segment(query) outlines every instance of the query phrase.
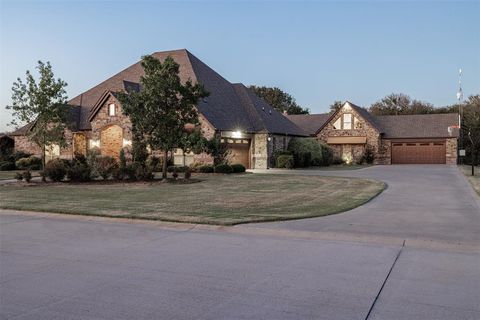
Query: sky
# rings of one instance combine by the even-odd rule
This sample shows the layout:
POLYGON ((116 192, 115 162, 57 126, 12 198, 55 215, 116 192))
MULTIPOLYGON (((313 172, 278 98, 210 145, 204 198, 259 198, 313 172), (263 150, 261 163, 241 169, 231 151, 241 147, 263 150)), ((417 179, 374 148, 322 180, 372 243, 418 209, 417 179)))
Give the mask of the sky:
POLYGON ((24 79, 26 70, 34 70, 38 60, 51 62, 55 75, 68 83, 67 92, 70 99, 76 96, 139 60, 141 56, 158 51, 186 48, 220 74, 231 82, 279 87, 293 96, 301 106, 310 108, 312 113, 327 112, 331 103, 336 100, 347 100, 365 107, 391 93, 400 93, 441 106, 454 103, 458 84, 458 69, 463 68, 463 89, 465 96, 480 93, 480 1, 256 1, 168 1, 10 1, 0 0, 0 132, 14 129, 6 126, 11 120, 10 112, 3 108, 11 103, 11 86, 18 76, 24 79))

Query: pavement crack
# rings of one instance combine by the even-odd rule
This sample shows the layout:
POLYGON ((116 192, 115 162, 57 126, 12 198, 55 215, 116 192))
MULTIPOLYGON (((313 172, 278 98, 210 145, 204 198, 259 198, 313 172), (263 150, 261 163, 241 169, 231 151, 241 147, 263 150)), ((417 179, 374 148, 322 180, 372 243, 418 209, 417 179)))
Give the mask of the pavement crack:
POLYGON ((402 245, 395 258, 391 266, 389 271, 386 276, 371 306, 364 320, 368 320, 371 314, 380 295, 389 277, 393 270, 395 265, 401 254, 405 246, 405 244, 406 240, 404 240, 402 245))

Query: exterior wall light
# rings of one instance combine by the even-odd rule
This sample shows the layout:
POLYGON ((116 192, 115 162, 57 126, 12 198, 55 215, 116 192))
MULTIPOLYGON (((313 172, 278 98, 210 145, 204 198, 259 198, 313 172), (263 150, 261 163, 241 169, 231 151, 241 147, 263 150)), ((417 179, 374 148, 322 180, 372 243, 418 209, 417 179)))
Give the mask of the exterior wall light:
POLYGON ((100 148, 100 141, 98 140, 90 140, 90 148, 100 148))
POLYGON ((232 138, 242 138, 242 134, 241 131, 237 130, 238 131, 233 131, 232 134, 232 138))
POLYGON ((124 138, 123 141, 123 147, 127 147, 132 145, 132 141, 124 138))

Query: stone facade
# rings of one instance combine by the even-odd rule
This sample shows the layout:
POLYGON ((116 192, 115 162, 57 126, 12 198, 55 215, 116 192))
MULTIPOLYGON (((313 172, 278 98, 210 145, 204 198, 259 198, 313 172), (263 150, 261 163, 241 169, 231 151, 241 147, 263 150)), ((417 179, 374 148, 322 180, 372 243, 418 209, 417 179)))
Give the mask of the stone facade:
POLYGON ((381 143, 380 132, 367 121, 358 113, 347 105, 344 105, 328 123, 323 128, 316 136, 317 140, 327 143, 329 137, 366 137, 366 144, 330 144, 336 157, 345 158, 349 158, 348 161, 356 162, 361 159, 365 151, 365 146, 368 145, 372 148, 375 154, 375 158, 374 163, 379 164, 385 162, 385 146, 381 143), (347 130, 341 129, 335 129, 334 125, 340 118, 340 122, 344 114, 352 114, 353 118, 352 129, 347 130))
POLYGON ((14 148, 16 152, 23 152, 32 154, 40 158, 42 153, 41 148, 40 148, 35 144, 29 140, 27 136, 14 136, 14 148))
POLYGON ((99 147, 103 155, 118 157, 121 148, 129 146, 132 140, 131 123, 130 118, 123 114, 120 102, 112 95, 110 95, 96 113, 91 121, 91 132, 89 149, 93 147, 99 147), (109 106, 113 103, 115 110, 114 116, 109 114, 109 106))
POLYGON ((264 133, 266 134, 254 134, 251 143, 251 164, 252 168, 259 169, 268 169, 268 134, 264 133))
POLYGON ((446 140, 446 164, 452 165, 456 165, 457 163, 457 156, 458 142, 457 138, 449 138, 447 139, 446 140))

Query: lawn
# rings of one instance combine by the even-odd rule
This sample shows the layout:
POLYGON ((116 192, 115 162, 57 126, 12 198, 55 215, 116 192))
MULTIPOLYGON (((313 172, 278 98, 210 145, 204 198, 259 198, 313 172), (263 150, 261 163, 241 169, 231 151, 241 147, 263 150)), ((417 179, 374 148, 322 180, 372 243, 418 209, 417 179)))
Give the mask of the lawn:
POLYGON ((460 166, 461 171, 463 172, 469 181, 476 192, 480 195, 480 167, 478 166, 475 167, 475 175, 471 177, 471 166, 463 165, 464 166, 460 166))
MULTIPOLYGON (((14 170, 12 171, 0 171, 0 180, 6 180, 15 179, 15 174, 18 173, 22 173, 26 170, 14 170)), ((32 177, 36 177, 40 175, 39 174, 38 171, 31 171, 32 177)))
POLYGON ((274 221, 323 216, 348 210, 363 204, 380 193, 385 187, 383 182, 363 179, 331 177, 282 175, 241 174, 239 175, 207 175, 195 177, 201 182, 188 184, 154 182, 150 183, 127 183, 103 184, 99 183, 79 184, 50 184, 44 185, 40 183, 30 187, 18 185, 0 186, 0 208, 25 210, 118 217, 183 222, 228 225, 251 222, 274 221))

